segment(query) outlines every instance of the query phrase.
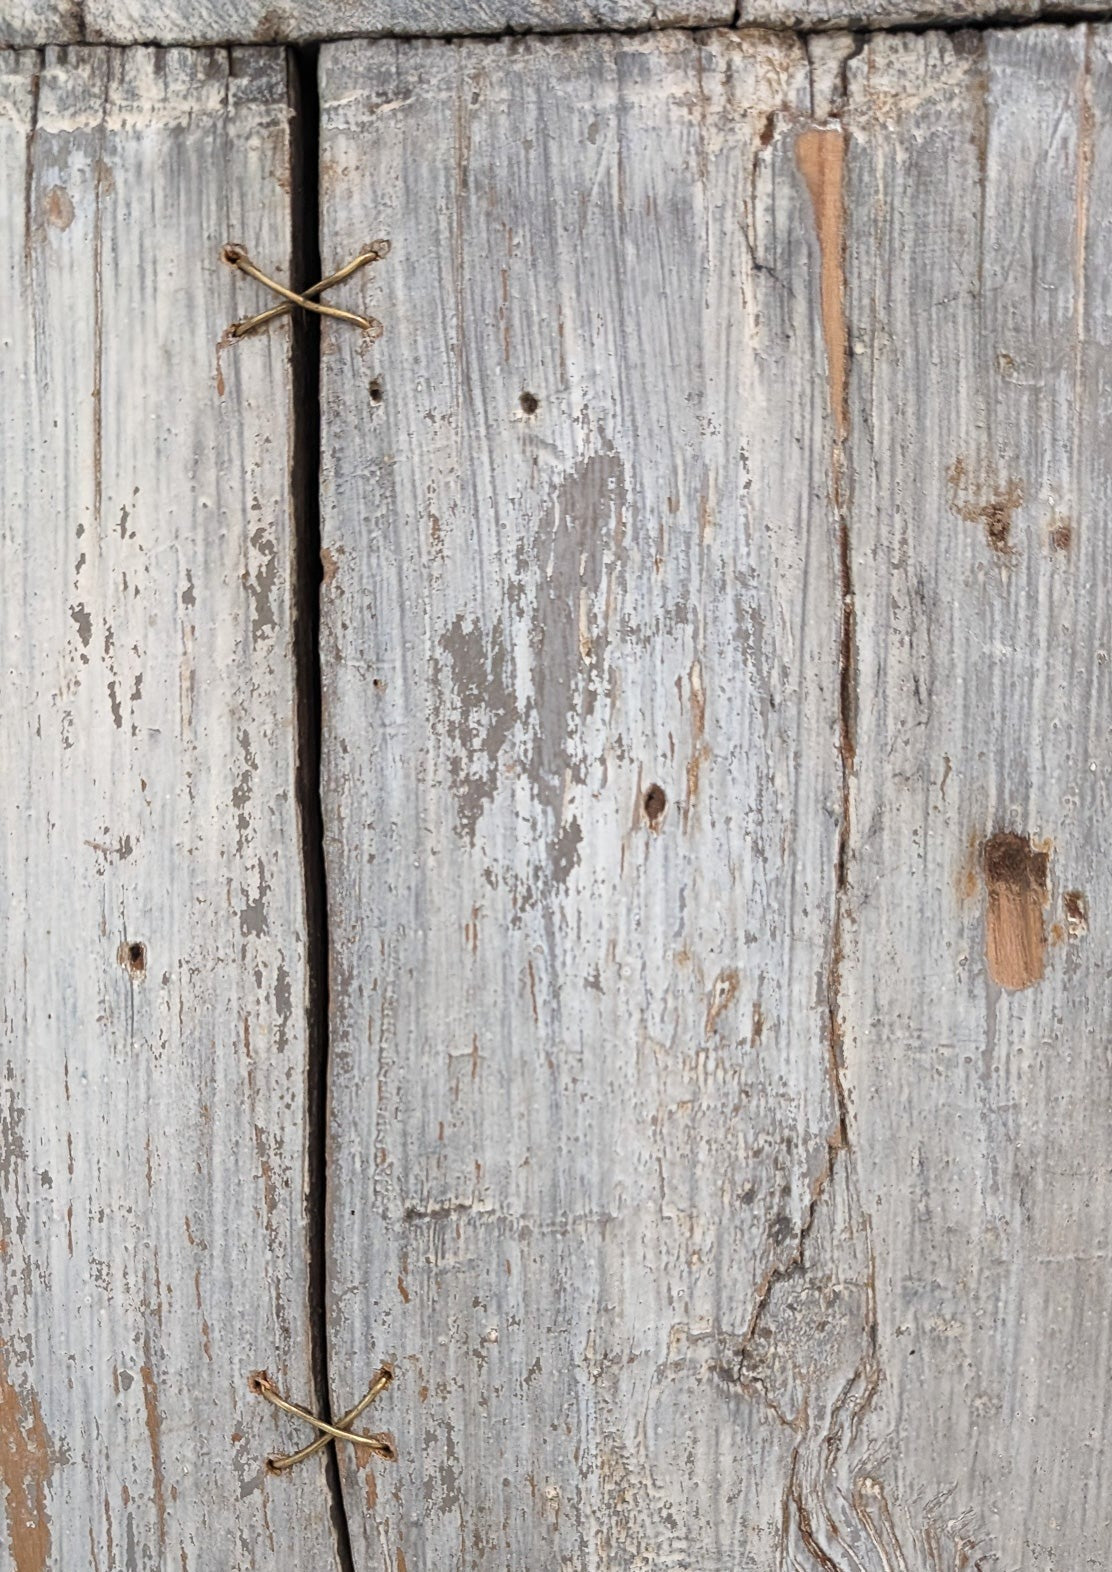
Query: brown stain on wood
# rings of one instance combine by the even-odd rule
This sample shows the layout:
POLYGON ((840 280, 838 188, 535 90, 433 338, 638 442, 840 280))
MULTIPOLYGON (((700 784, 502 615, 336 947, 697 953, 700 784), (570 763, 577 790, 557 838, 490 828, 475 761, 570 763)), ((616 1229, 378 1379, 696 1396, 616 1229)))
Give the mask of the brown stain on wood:
POLYGON ((9 1377, 6 1346, 0 1340, 0 1480, 4 1488, 8 1536, 13 1572, 46 1572, 51 1553, 51 1530, 46 1508, 46 1494, 53 1468, 51 1443, 44 1424, 37 1396, 32 1389, 23 1399, 9 1377))
POLYGON ((150 1363, 142 1366, 140 1372, 142 1383, 151 1456, 153 1483, 153 1493, 157 1519, 160 1545, 165 1549, 166 1541, 166 1517, 165 1494, 161 1447, 161 1416, 158 1399, 158 1389, 150 1363))
POLYGON ((736 997, 739 987, 739 974, 736 969, 730 968, 719 972, 711 990, 705 1018, 704 1034, 707 1038, 713 1033, 721 1016, 736 997))
POLYGON ((1002 484, 995 482, 980 487, 968 473, 964 458, 958 456, 947 472, 951 511, 963 521, 982 525, 989 546, 998 554, 1006 557, 1012 553, 1011 532, 1014 515, 1023 502, 1023 492, 1019 482, 1013 478, 1002 484))
POLYGON ((1005 830, 992 835, 983 846, 982 863, 988 898, 986 937, 986 956, 991 977, 999 986, 1016 991, 1031 986, 1043 978, 1047 940, 1044 912, 1048 899, 1049 849, 1033 845, 1029 837, 1005 830))
POLYGON ((843 443, 848 433, 847 344, 844 259, 845 245, 844 190, 845 137, 840 127, 812 128, 799 134, 795 145, 796 163, 808 187, 819 242, 821 263, 820 294, 822 324, 827 357, 829 395, 836 442, 843 443))
POLYGON ((67 191, 56 184, 50 190, 46 197, 45 211, 47 223, 57 229, 66 230, 72 225, 75 214, 73 203, 67 191))

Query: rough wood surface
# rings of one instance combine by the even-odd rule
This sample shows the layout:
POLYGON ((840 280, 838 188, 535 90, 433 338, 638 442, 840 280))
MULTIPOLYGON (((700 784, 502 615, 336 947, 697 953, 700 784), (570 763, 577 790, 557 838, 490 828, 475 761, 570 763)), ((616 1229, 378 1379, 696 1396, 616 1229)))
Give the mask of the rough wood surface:
POLYGON ((734 6, 725 0, 279 0, 161 0, 153 10, 149 0, 86 0, 80 8, 63 0, 40 11, 34 0, 0 0, 0 41, 21 45, 84 40, 115 43, 149 42, 202 45, 233 41, 266 43, 366 35, 424 36, 620 29, 727 24, 734 19, 734 6), (15 7, 5 19, 3 7, 15 7))
POLYGON ((995 21, 1002 23, 1022 23, 1055 16, 1108 15, 1108 0, 740 0, 737 21, 740 26, 807 29, 840 27, 878 29, 928 25, 955 28, 995 21))
POLYGON ((381 35, 402 37, 716 26, 737 22, 740 26, 802 29, 839 27, 880 28, 916 25, 955 27, 989 21, 1014 22, 1065 14, 1108 14, 1107 0, 740 0, 739 8, 719 0, 487 0, 279 0, 162 0, 153 9, 149 0, 0 0, 0 44, 27 46, 66 42, 149 43, 202 45, 232 42, 277 43, 381 35))
MULTIPOLYGON (((354 294, 386 324, 377 346, 324 324, 324 774, 332 959, 330 1342, 333 1401, 346 1404, 380 1356, 399 1371, 385 1408, 402 1460, 361 1471, 343 1460, 358 1567, 767 1568, 775 1564, 796 1436, 754 1388, 765 1357, 752 1335, 769 1284, 795 1262, 841 1130, 829 1008, 842 773, 838 721, 839 582, 832 477, 834 429, 820 301, 839 259, 829 192, 796 167, 810 84, 801 43, 721 34, 474 44, 341 44, 322 52, 322 221, 326 268, 375 235, 391 239, 391 255, 354 294)), ((839 1177, 843 1264, 863 1250, 852 1195, 839 1177)), ((846 1288, 845 1360, 859 1360, 862 1289, 846 1288)))
MULTIPOLYGON (((1106 1466, 1112 1343, 1108 991, 1112 873, 1102 845, 1112 776, 1109 605, 1112 479, 1106 428, 1112 372, 1112 32, 1077 26, 978 37, 878 39, 850 66, 847 172, 852 557, 857 609, 857 757, 843 974, 853 1146, 877 1262, 878 1398, 860 1426, 861 1517, 879 1544, 868 1567, 1082 1568, 1107 1565, 1112 1479, 1106 1466)), ((819 1541, 838 1568, 852 1564, 826 1534, 819 1541)))
POLYGON ((16 1571, 330 1566, 330 1530, 319 1468, 270 1483, 262 1470, 267 1451, 300 1433, 247 1393, 246 1375, 259 1365, 309 1396, 304 1185, 306 1043, 303 901, 296 826, 290 626, 290 385, 285 328, 218 355, 216 341, 253 291, 217 260, 220 243, 237 237, 284 273, 290 250, 286 65, 278 54, 76 50, 0 57, 0 280, 5 307, 0 358, 0 657, 3 728, 0 942, 0 1566, 16 1571))

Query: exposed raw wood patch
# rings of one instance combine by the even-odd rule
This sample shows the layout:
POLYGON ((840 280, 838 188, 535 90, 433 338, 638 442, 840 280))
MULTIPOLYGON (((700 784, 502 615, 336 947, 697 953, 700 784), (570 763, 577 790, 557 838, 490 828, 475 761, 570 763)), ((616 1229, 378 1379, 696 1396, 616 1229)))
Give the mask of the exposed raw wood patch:
POLYGON ((844 441, 848 429, 844 254, 844 133, 839 127, 806 130, 796 140, 796 159, 810 195, 820 247, 821 265, 821 310, 828 371, 829 396, 836 440, 844 441))
POLYGON ((50 190, 46 199, 46 221, 53 227, 64 230, 69 228, 73 221, 75 214, 72 200, 69 195, 62 187, 55 185, 50 190))
POLYGON ((1046 935, 1043 911, 1047 903, 1048 851, 1035 848, 1026 836, 1004 831, 991 836, 984 845, 983 864, 988 897, 986 952, 990 973, 1001 987, 1023 990, 1041 979, 1044 972, 1046 935))
POLYGON ((151 1455, 154 1500, 158 1524, 160 1545, 166 1546, 166 1521, 165 1492, 161 1448, 161 1414, 158 1401, 158 1389, 150 1364, 145 1364, 140 1371, 142 1382, 151 1455))
POLYGON ((947 472, 951 511, 967 522, 983 526, 988 544, 997 554, 1008 555, 1012 549, 1010 538, 1014 514, 1023 501, 1022 488, 1017 480, 1011 479, 1002 484, 993 482, 982 488, 968 475, 964 459, 959 456, 947 472))
POLYGON ((9 1547, 11 1552, 13 1572, 46 1572, 51 1550, 51 1531, 46 1509, 46 1491, 52 1471, 51 1444, 42 1417, 37 1396, 32 1389, 23 1399, 10 1379, 5 1345, 0 1341, 0 1479, 4 1487, 9 1547))

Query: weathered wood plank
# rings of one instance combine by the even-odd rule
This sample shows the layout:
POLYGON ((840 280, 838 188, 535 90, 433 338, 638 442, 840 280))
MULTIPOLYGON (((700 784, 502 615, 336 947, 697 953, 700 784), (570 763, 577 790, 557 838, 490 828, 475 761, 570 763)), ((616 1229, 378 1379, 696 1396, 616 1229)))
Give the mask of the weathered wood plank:
POLYGON ((51 0, 4 0, 0 23, 0 44, 26 47, 65 42, 150 43, 197 45, 237 42, 275 43, 379 36, 422 37, 578 30, 618 30, 730 25, 779 29, 878 28, 935 24, 952 27, 995 20, 1010 22, 1066 15, 1107 15, 1107 0, 741 0, 740 8, 714 0, 524 0, 285 0, 276 6, 271 0, 164 0, 152 10, 149 0, 51 0))
POLYGON ((18 1572, 71 1569, 329 1566, 332 1552, 320 1468, 268 1483, 262 1460, 290 1431, 247 1392, 247 1373, 262 1365, 309 1395, 304 1184, 306 1044, 303 891, 297 850, 290 631, 290 381, 285 327, 219 355, 217 342, 252 290, 218 261, 219 244, 234 236, 283 271, 290 253, 288 108, 285 63, 277 53, 74 50, 0 57, 0 275, 5 305, 0 373, 0 654, 4 747, 0 762, 3 993, 0 1008, 0 1500, 0 1565, 18 1572))
POLYGON ((1108 15, 1106 0, 740 0, 738 20, 740 26, 806 29, 839 27, 878 29, 931 25, 953 28, 993 21, 1019 23, 1065 15, 1108 15))
POLYGON ((379 344, 324 324, 324 783, 332 952, 330 1343, 334 1402, 345 1405, 381 1356, 399 1370, 383 1414, 396 1431, 401 1462, 358 1471, 343 1459, 358 1566, 766 1569, 775 1563, 796 1438, 760 1392, 761 1357, 750 1336, 769 1283, 796 1260, 822 1190, 838 1186, 815 1234, 838 1225, 848 1285, 823 1341, 840 1386, 861 1360, 863 1237, 844 1175, 830 1176, 841 1121, 831 1063, 829 988, 842 779, 838 735, 839 580, 821 291, 837 253, 820 240, 795 138, 810 103, 806 57, 799 41, 720 34, 476 44, 340 44, 321 52, 323 253, 327 268, 378 234, 393 242, 373 281, 352 292, 386 324, 379 344))
POLYGON ((32 47, 50 42, 61 43, 77 42, 81 40, 83 32, 80 4, 73 0, 4 0, 0 7, 0 47, 17 48, 32 47))
POLYGON ((24 0, 3 0, 17 8, 0 40, 24 46, 52 41, 149 42, 201 45, 234 41, 267 43, 369 35, 432 36, 728 24, 734 19, 734 7, 723 0, 285 0, 276 6, 272 0, 161 0, 153 12, 148 0, 87 0, 81 9, 58 0, 61 10, 47 9, 41 16, 24 0))
MULTIPOLYGON (((849 336, 851 341, 850 529, 859 639, 857 758, 844 960, 846 1067, 862 1201, 873 1222, 880 1385, 846 1466, 840 1507, 833 1477, 815 1483, 812 1522, 823 1499, 866 1567, 1094 1567, 1106 1564, 1112 1484, 1105 1462, 1112 1352, 1108 989, 1112 876, 1103 846, 1112 762, 1109 686, 1112 468, 1106 431, 1112 373, 1112 34, 1082 27, 874 41, 850 67, 847 170, 849 336)), ((855 1565, 825 1528, 815 1535, 834 1566, 855 1565)))

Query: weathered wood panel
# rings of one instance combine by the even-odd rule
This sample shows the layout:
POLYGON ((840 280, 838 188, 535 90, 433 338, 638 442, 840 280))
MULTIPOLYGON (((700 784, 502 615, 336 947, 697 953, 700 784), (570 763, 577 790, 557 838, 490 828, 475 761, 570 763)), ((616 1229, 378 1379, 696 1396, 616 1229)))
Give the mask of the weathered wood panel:
POLYGON ((63 43, 80 41, 82 34, 82 23, 79 4, 74 0, 0 0, 0 47, 24 47, 42 44, 48 41, 63 43))
POLYGON ((1108 14, 1106 0, 739 0, 738 25, 747 26, 806 29, 840 27, 878 29, 937 24, 949 28, 995 20, 1022 23, 1045 17, 1108 14))
MULTIPOLYGON (((839 1508, 833 1475, 815 1485, 821 1495, 866 1567, 1074 1568, 1106 1566, 1112 1483, 1107 1466, 1112 1315, 1108 990, 1112 875, 1103 847, 1112 772, 1109 686, 1112 476, 1107 431, 1112 383, 1112 39, 1106 28, 875 40, 850 67, 847 168, 849 334, 851 342, 850 534, 857 604, 859 725, 843 975, 853 1144, 876 1256, 878 1393, 861 1424, 839 1508)), ((815 1536, 833 1566, 858 1565, 825 1527, 815 1536)))
POLYGON ((0 1502, 0 1565, 21 1572, 77 1568, 260 1568, 331 1564, 327 1506, 319 1468, 268 1484, 262 1462, 284 1432, 244 1384, 258 1365, 309 1395, 304 1187, 306 1045, 303 899, 296 822, 290 629, 290 381, 285 327, 219 355, 216 344, 251 289, 218 261, 218 246, 235 236, 283 271, 290 253, 288 116, 285 65, 279 54, 77 50, 0 57, 0 276, 5 307, 0 358, 0 466, 4 504, 0 552, 2 1003, 0 1007, 0 1502))
POLYGON ((290 0, 164 0, 152 9, 149 0, 0 0, 0 44, 27 46, 66 42, 152 43, 206 45, 230 42, 292 42, 366 36, 410 37, 580 30, 617 30, 728 25, 801 29, 840 27, 877 28, 932 24, 950 27, 996 19, 1009 22, 1064 15, 1107 14, 1106 0, 741 0, 739 8, 713 0, 516 0, 290 0))
POLYGON ((7 38, 0 21, 0 41, 26 45, 51 41, 151 42, 201 45, 234 41, 275 42, 335 38, 357 35, 423 36, 728 24, 734 19, 734 7, 723 0, 491 0, 319 0, 176 0, 161 0, 153 10, 148 0, 88 0, 79 8, 59 0, 61 10, 47 9, 41 14, 24 0, 14 0, 15 13, 7 23, 7 38))
MULTIPOLYGON (((332 951, 330 1338, 334 1402, 346 1404, 382 1356, 399 1374, 385 1406, 401 1459, 362 1474, 342 1460, 358 1566, 765 1569, 776 1562, 797 1437, 762 1394, 754 1327, 770 1283, 796 1261, 841 1133, 829 1010, 842 775, 838 719, 839 587, 832 412, 820 300, 838 259, 824 144, 796 142, 810 99, 802 44, 724 34, 464 45, 340 44, 321 53, 324 266, 382 234, 393 248, 359 297, 386 323, 378 345, 324 324, 325 805, 332 951)), ((824 1339, 840 1387, 861 1359, 863 1290, 849 1286, 824 1339)), ((842 1261, 864 1259, 855 1203, 842 1173, 823 1219, 844 1229, 842 1261)))

